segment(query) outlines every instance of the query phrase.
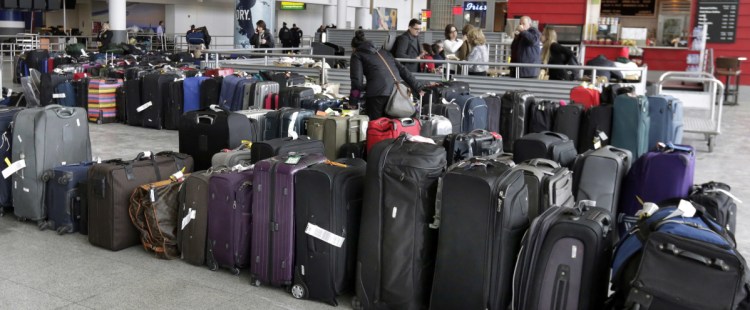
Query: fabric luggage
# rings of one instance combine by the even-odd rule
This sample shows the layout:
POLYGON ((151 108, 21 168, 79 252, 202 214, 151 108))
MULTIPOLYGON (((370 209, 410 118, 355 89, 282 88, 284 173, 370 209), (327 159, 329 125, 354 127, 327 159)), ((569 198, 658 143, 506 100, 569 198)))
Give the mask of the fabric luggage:
POLYGON ((632 156, 630 151, 609 146, 605 146, 596 150, 590 150, 582 154, 577 157, 574 165, 573 184, 573 192, 577 201, 586 200, 596 201, 596 206, 607 210, 612 214, 616 214, 619 197, 622 183, 632 163, 632 156))
POLYGON ((128 80, 124 82, 124 86, 126 99, 125 105, 126 103, 127 124, 131 126, 142 126, 143 122, 143 118, 142 114, 137 109, 143 104, 141 91, 141 87, 142 79, 136 79, 134 80, 128 80))
POLYGON ((570 99, 572 103, 581 104, 584 108, 584 110, 588 109, 592 107, 600 105, 601 95, 600 91, 592 87, 582 86, 577 86, 572 88, 570 92, 570 99))
POLYGON ((89 81, 88 96, 88 120, 99 124, 108 123, 112 123, 117 121, 116 114, 117 109, 116 104, 116 91, 118 87, 122 86, 123 82, 122 80, 106 79, 92 79, 89 81))
POLYGON ((253 84, 253 88, 251 94, 251 105, 243 107, 243 110, 250 109, 259 109, 264 108, 265 98, 270 94, 277 94, 279 91, 279 83, 272 81, 259 81, 253 84))
POLYGON ((373 308, 414 309, 427 308, 432 284, 437 235, 437 231, 427 227, 432 221, 435 211, 434 207, 439 178, 446 167, 445 150, 437 145, 409 141, 403 136, 393 140, 387 140, 377 144, 368 154, 368 159, 359 236, 355 286, 357 300, 352 302, 354 308, 373 308))
POLYGON ((461 132, 468 132, 477 129, 487 129, 487 122, 488 108, 486 103, 482 97, 467 95, 463 95, 455 98, 457 104, 462 112, 462 119, 461 132))
POLYGON ((662 95, 648 96, 649 116, 650 121, 649 128, 648 148, 653 148, 658 142, 679 144, 682 142, 683 130, 683 105, 681 101, 675 97, 662 95))
POLYGON ((579 152, 584 152, 591 149, 595 149, 609 144, 609 141, 612 135, 613 105, 607 104, 593 107, 583 113, 583 117, 581 123, 581 128, 578 143, 578 148, 579 152))
POLYGON ((178 215, 177 244, 183 260, 193 265, 201 266, 205 264, 206 242, 208 220, 209 188, 210 173, 206 171, 198 171, 187 176, 182 187, 180 188, 179 197, 178 215))
POLYGON ((582 118, 584 114, 583 106, 579 104, 567 104, 569 105, 560 106, 555 113, 553 124, 552 131, 564 134, 570 139, 573 140, 577 147, 578 138, 580 134, 582 118))
POLYGON ((96 164, 89 170, 87 192, 89 242, 93 245, 114 251, 121 250, 139 243, 138 232, 131 222, 128 211, 130 196, 137 187, 145 184, 167 179, 171 175, 184 169, 183 173, 191 173, 193 168, 193 160, 189 155, 171 152, 164 152, 153 154, 146 152, 138 155, 134 160, 124 161, 113 161, 108 163, 96 164))
POLYGON ((302 108, 302 102, 308 100, 314 100, 314 91, 312 88, 297 86, 290 86, 288 87, 281 87, 279 91, 279 107, 302 108))
POLYGON ((262 284, 276 286, 286 286, 292 284, 294 257, 294 242, 295 184, 295 176, 297 172, 310 166, 325 162, 326 158, 321 154, 312 154, 296 153, 277 156, 259 161, 254 165, 254 174, 253 185, 257 192, 252 201, 252 225, 251 248, 252 259, 251 268, 251 284, 258 286, 262 284))
POLYGON ((456 99, 458 96, 471 95, 470 86, 469 82, 451 81, 446 81, 440 83, 437 87, 438 92, 439 96, 435 99, 445 98, 449 101, 456 99))
POLYGON ((436 228, 439 234, 434 279, 430 304, 430 309, 507 309, 511 301, 513 270, 521 239, 529 224, 527 213, 528 205, 527 196, 528 192, 522 172, 512 169, 512 162, 487 159, 481 160, 464 161, 451 168, 442 179, 438 194, 440 198, 432 228, 436 228))
POLYGON ((419 135, 421 131, 421 127, 420 122, 416 119, 405 118, 401 119, 392 119, 385 117, 369 121, 367 129, 367 152, 369 153, 375 144, 386 139, 394 139, 398 137, 403 133, 411 135, 419 135))
POLYGON ((650 125, 649 108, 649 102, 645 96, 638 96, 634 97, 627 95, 620 95, 615 100, 613 114, 613 120, 611 144, 616 147, 627 149, 631 152, 634 158, 638 158, 652 148, 656 145, 649 145, 649 129, 650 125))
POLYGON ((183 82, 183 114, 192 111, 201 109, 201 86, 204 81, 210 78, 203 76, 197 76, 193 77, 187 77, 183 82))
MULTIPOLYGON (((212 105, 218 105, 220 98, 220 90, 223 83, 223 78, 219 76, 207 79, 200 84, 200 107, 204 108, 208 107, 212 105)), ((209 76, 207 69, 205 76, 209 76)))
POLYGON ((59 234, 73 233, 79 231, 83 212, 86 208, 81 203, 86 201, 83 197, 86 193, 80 191, 79 183, 86 181, 89 168, 93 165, 93 162, 65 165, 57 167, 45 173, 44 178, 47 183, 45 191, 46 203, 48 215, 48 219, 44 228, 54 229, 59 234))
POLYGON ((501 97, 493 93, 483 97, 488 107, 487 130, 493 132, 500 132, 501 117, 502 103, 501 97))
POLYGON ((115 95, 116 113, 116 120, 121 123, 127 123, 127 95, 124 86, 121 86, 116 89, 115 95))
MULTIPOLYGON (((12 132, 13 128, 13 121, 16 114, 24 109, 23 108, 13 107, 4 107, 0 109, 0 130, 2 133, 4 143, 0 144, 0 158, 12 158, 12 146, 15 142, 14 136, 12 132)), ((7 211, 12 211, 13 204, 12 201, 12 179, 2 177, 4 178, 0 178, 0 217, 7 211)))
POLYGON ((600 102, 602 105, 607 104, 612 105, 616 97, 622 94, 631 94, 635 95, 635 88, 631 86, 625 86, 618 84, 609 84, 603 88, 601 94, 601 98, 600 102))
POLYGON ((251 110, 243 110, 235 112, 243 115, 247 117, 251 125, 251 130, 253 134, 251 138, 252 142, 264 141, 266 136, 266 131, 271 129, 266 127, 266 115, 273 110, 261 109, 255 109, 251 110))
POLYGON ((539 158, 544 158, 553 160, 565 167, 571 167, 578 154, 575 148, 574 142, 570 140, 564 134, 546 131, 546 132, 528 134, 515 141, 514 146, 514 161, 519 163, 530 159, 539 158))
POLYGON ((220 267, 230 269, 233 274, 238 275, 241 268, 247 268, 250 264, 251 216, 251 205, 254 196, 253 169, 248 169, 243 171, 237 171, 213 175, 209 181, 209 192, 206 263, 210 270, 216 270, 220 267))
POLYGON ((366 154, 367 140, 354 143, 347 143, 342 146, 339 153, 338 158, 355 158, 366 159, 366 154))
POLYGON ((579 207, 573 208, 554 206, 543 213, 532 222, 528 232, 523 239, 513 282, 513 309, 605 309, 605 302, 608 292, 612 237, 612 216, 607 210, 595 207, 585 208, 579 203, 579 207))
POLYGON ((356 143, 361 141, 365 141, 369 119, 366 115, 348 116, 320 116, 316 115, 308 119, 307 124, 307 131, 310 138, 323 141, 326 157, 330 160, 334 160, 338 158, 340 148, 346 143, 356 143))
POLYGON ((73 84, 69 81, 64 81, 55 86, 54 91, 52 95, 53 100, 53 104, 57 104, 62 106, 71 107, 76 107, 76 96, 73 84))
POLYGON ((248 166, 252 164, 251 157, 252 153, 249 144, 249 140, 247 145, 244 141, 239 147, 232 149, 224 149, 217 153, 213 155, 211 161, 211 165, 212 169, 226 169, 234 167, 238 165, 244 166, 248 166))
POLYGON ((323 142, 319 140, 312 139, 307 136, 300 136, 296 139, 290 138, 291 137, 274 139, 253 143, 251 150, 251 157, 253 163, 269 158, 280 155, 285 155, 292 152, 296 153, 313 154, 324 154, 325 150, 323 142))
POLYGON ((235 87, 235 92, 229 105, 230 111, 236 111, 244 109, 248 107, 252 99, 253 86, 256 82, 256 80, 252 78, 242 78, 239 82, 236 88, 235 87))
POLYGON ((737 203, 740 203, 734 195, 730 193, 731 187, 724 183, 711 181, 706 183, 694 185, 690 194, 689 199, 705 208, 707 214, 714 218, 716 222, 729 232, 736 233, 737 203))
POLYGON ((245 116, 240 114, 219 109, 209 108, 186 113, 181 117, 178 136, 180 152, 192 156, 195 162, 196 169, 201 170, 205 170, 211 167, 211 157, 216 153, 224 149, 231 149, 239 147, 243 140, 251 140, 253 136, 251 125, 245 116))
POLYGON ((351 290, 354 282, 358 235, 364 185, 366 162, 361 159, 343 159, 333 163, 321 163, 300 171, 295 176, 295 195, 296 203, 294 207, 295 217, 295 261, 292 295, 297 298, 304 298, 322 301, 334 306, 338 305, 336 297, 351 290), (306 233, 307 229, 319 229, 324 233, 313 236, 306 233))
POLYGON ((328 97, 328 95, 317 95, 317 93, 313 99, 303 100, 301 103, 301 108, 316 111, 324 112, 330 109, 338 109, 342 105, 342 101, 337 99, 328 97))
POLYGON ((184 109, 184 80, 177 80, 169 83, 165 91, 170 94, 164 98, 164 128, 170 130, 178 130, 179 128, 180 118, 182 117, 184 109))
MULTIPOLYGON (((551 131, 555 128, 553 122, 557 111, 560 107, 560 103, 552 100, 538 100, 530 105, 529 111, 528 128, 527 133, 535 133, 547 131, 551 131)), ((578 137, 576 135, 572 137, 578 137)))
POLYGON ((572 207, 576 203, 573 194, 573 173, 567 168, 552 160, 537 158, 518 163, 514 168, 523 172, 529 195, 529 208, 528 215, 530 220, 532 220, 553 206, 572 207))
POLYGON ((534 95, 525 90, 518 90, 514 91, 509 91, 504 94, 501 99, 501 129, 499 133, 503 138, 503 149, 508 152, 513 152, 513 145, 515 140, 525 135, 527 126, 526 123, 527 116, 530 105, 535 102, 534 95))
POLYGON ((45 191, 46 183, 43 179, 44 173, 58 166, 67 164, 87 161, 91 161, 91 146, 85 110, 81 108, 62 107, 58 105, 49 105, 45 107, 22 110, 15 115, 13 122, 13 135, 12 162, 25 162, 25 167, 12 174, 13 189, 12 194, 15 215, 21 219, 36 221, 41 225, 46 218, 45 191))
POLYGON ((180 189, 183 185, 183 177, 145 184, 137 187, 130 198, 129 213, 131 221, 139 232, 141 243, 146 251, 154 253, 157 258, 166 259, 179 258, 180 254, 177 241, 178 222, 179 196, 180 189))
POLYGON ((447 164, 451 165, 460 161, 470 159, 476 157, 481 157, 494 155, 502 152, 502 138, 499 134, 483 130, 475 130, 468 133, 451 134, 446 136, 443 142, 437 145, 443 145, 446 150, 447 158, 447 164))
POLYGON ((164 101, 165 93, 169 93, 169 83, 173 82, 178 77, 174 74, 167 74, 154 73, 144 76, 142 83, 142 100, 143 104, 138 107, 142 118, 142 122, 141 126, 148 128, 163 129, 164 107, 166 104, 164 101))

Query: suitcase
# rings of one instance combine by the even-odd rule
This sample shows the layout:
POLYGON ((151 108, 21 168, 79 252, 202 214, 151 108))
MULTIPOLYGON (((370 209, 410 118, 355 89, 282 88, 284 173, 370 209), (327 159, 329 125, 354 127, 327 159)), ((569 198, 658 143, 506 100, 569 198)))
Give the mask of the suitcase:
POLYGON ((453 133, 453 124, 449 118, 442 115, 437 115, 433 114, 433 104, 431 100, 429 100, 426 115, 420 115, 419 119, 421 127, 420 134, 425 137, 434 136, 442 136, 447 135, 453 133))
POLYGON ((275 94, 279 93, 279 83, 272 81, 260 81, 253 84, 253 88, 251 94, 251 106, 243 107, 243 110, 250 109, 260 109, 264 108, 265 98, 270 94, 275 94))
POLYGON ((250 141, 256 142, 265 140, 266 132, 266 115, 273 110, 259 109, 254 109, 252 110, 245 110, 237 111, 235 112, 246 116, 251 124, 251 130, 253 134, 250 141))
POLYGON ((104 79, 92 79, 89 81, 88 96, 88 120, 100 124, 117 122, 116 114, 117 109, 116 104, 116 91, 118 87, 122 86, 123 82, 122 80, 104 79))
POLYGON ((436 228, 439 234, 434 277, 430 302, 430 309, 506 309, 511 301, 511 288, 514 263, 520 247, 520 241, 529 224, 526 212, 528 207, 527 192, 522 172, 512 169, 512 162, 488 159, 461 162, 449 170, 442 179, 439 191, 440 202, 436 207, 436 216, 431 228, 436 228))
POLYGON ((515 140, 525 135, 527 126, 526 122, 529 106, 535 102, 534 95, 525 90, 507 91, 501 99, 501 129, 499 133, 503 138, 503 149, 508 152, 513 152, 513 145, 515 140))
POLYGON ((558 162, 562 166, 571 168, 578 154, 575 148, 575 144, 564 135, 559 133, 546 131, 546 132, 528 134, 515 141, 514 146, 514 161, 519 163, 528 160, 538 158, 546 158, 558 162))
MULTIPOLYGON (((552 100, 538 100, 530 105, 529 111, 528 128, 527 133, 537 133, 547 131, 552 131, 554 128, 554 120, 557 111, 560 107, 560 103, 552 100)), ((572 137, 577 137, 577 131, 576 134, 572 137)))
POLYGON ((291 292, 294 297, 318 300, 334 306, 338 305, 336 297, 353 289, 355 269, 357 245, 365 176, 366 162, 361 159, 343 159, 334 163, 323 163, 314 165, 297 173, 295 179, 295 247, 294 274, 291 292), (317 229, 322 234, 312 235, 305 233, 309 229, 317 229))
POLYGON ((270 112, 266 114, 264 135, 264 140, 268 140, 278 138, 283 138, 293 136, 292 131, 297 133, 299 135, 307 135, 306 125, 306 121, 315 114, 313 111, 304 109, 292 108, 282 108, 282 109, 270 112))
POLYGON ((116 107, 116 120, 121 123, 127 123, 127 95, 124 86, 121 86, 116 89, 115 97, 116 107))
POLYGON ((558 108, 554 117, 552 131, 564 134, 573 141, 577 148, 577 140, 580 134, 580 128, 584 111, 583 106, 579 104, 567 104, 569 105, 561 106, 558 108))
POLYGON ((500 132, 501 117, 502 103, 501 97, 494 94, 490 94, 490 95, 483 97, 488 107, 487 130, 493 132, 500 132))
POLYGON ((242 82, 245 78, 234 75, 228 75, 223 78, 220 89, 219 102, 220 107, 226 110, 232 110, 235 97, 238 88, 241 87, 242 82))
POLYGON ((253 87, 257 80, 250 78, 245 78, 240 81, 235 90, 235 93, 230 104, 230 110, 235 111, 241 110, 249 105, 252 99, 252 95, 253 87))
MULTIPOLYGON (((433 104, 432 109, 432 115, 437 115, 445 117, 451 122, 451 133, 457 133, 461 132, 462 124, 462 119, 461 108, 457 104, 450 102, 446 102, 444 103, 439 103, 433 104)), ((421 108, 424 109, 424 106, 421 108)), ((426 109, 429 110, 429 107, 426 109)))
POLYGON ((584 110, 588 109, 592 107, 600 105, 601 95, 599 90, 591 87, 581 86, 577 86, 572 88, 570 92, 570 97, 571 103, 575 103, 580 104, 584 107, 584 110))
POLYGON ((66 80, 55 87, 52 96, 53 100, 53 104, 57 104, 62 106, 71 107, 76 107, 76 96, 73 84, 69 81, 66 80))
POLYGON ((131 126, 142 126, 143 122, 142 114, 137 109, 143 104, 141 91, 141 87, 142 79, 136 79, 134 80, 128 80, 124 82, 124 87, 126 99, 127 124, 131 126))
POLYGON ((180 190, 179 195, 178 224, 177 244, 183 260, 193 265, 201 266, 205 264, 206 244, 209 196, 209 181, 211 177, 210 173, 206 171, 199 171, 191 174, 185 179, 184 184, 180 190))
POLYGON ((297 73, 287 72, 275 72, 277 73, 269 72, 260 72, 265 78, 267 80, 274 81, 278 83, 282 88, 287 87, 297 87, 303 85, 305 82, 305 77, 297 73))
POLYGON ((656 145, 649 145, 649 128, 650 124, 648 99, 644 96, 640 96, 632 97, 628 95, 621 95, 616 98, 614 105, 611 145, 629 150, 632 154, 634 158, 638 158, 656 145))
POLYGON ((207 79, 201 83, 199 88, 200 90, 200 108, 205 108, 210 106, 219 104, 220 91, 223 79, 222 77, 215 77, 207 79))
POLYGON ((348 117, 342 116, 320 116, 316 115, 308 119, 307 124, 308 135, 310 138, 323 141, 326 157, 330 160, 334 160, 338 158, 340 148, 347 143, 355 143, 366 140, 366 135, 369 118, 365 115, 352 116, 348 117))
POLYGON ((131 221, 138 231, 141 244, 147 252, 152 252, 159 259, 174 259, 180 256, 177 239, 178 223, 179 193, 184 181, 184 176, 173 176, 168 179, 138 186, 131 195, 128 209, 131 221))
POLYGON ((438 87, 440 96, 439 98, 445 98, 449 101, 453 100, 460 96, 471 95, 470 86, 469 82, 449 81, 440 83, 438 87))
POLYGON ((45 173, 43 177, 47 182, 45 190, 46 204, 48 215, 48 219, 45 225, 41 228, 45 229, 49 228, 55 230, 59 234, 79 232, 82 213, 86 208, 82 206, 83 198, 87 193, 80 191, 79 183, 85 182, 90 168, 94 162, 85 162, 85 163, 65 165, 57 167, 45 173))
POLYGON ((355 143, 347 143, 342 146, 339 153, 338 158, 353 158, 366 159, 366 148, 367 144, 366 140, 355 143))
MULTIPOLYGON (((0 146, 0 158, 12 158, 12 146, 14 142, 12 131, 14 117, 19 112, 23 110, 23 108, 13 107, 4 107, 0 109, 0 129, 2 132, 3 142, 0 146)), ((0 178, 0 217, 7 211, 12 211, 13 204, 12 203, 12 184, 11 179, 2 177, 4 178, 0 178)))
POLYGON ((499 134, 483 130, 475 130, 469 133, 450 134, 444 138, 443 143, 438 143, 438 145, 443 145, 446 150, 447 158, 447 164, 451 165, 460 161, 470 159, 476 157, 480 157, 491 156, 502 152, 502 138, 499 134))
POLYGON ((19 219, 37 221, 41 226, 47 215, 44 199, 45 185, 43 178, 44 173, 58 166, 70 163, 82 162, 91 160, 91 146, 85 110, 81 108, 71 108, 54 105, 50 105, 40 108, 33 108, 20 111, 14 116, 12 159, 13 163, 24 162, 26 167, 12 174, 13 189, 12 193, 15 216, 19 219))
POLYGON ((614 103, 616 97, 622 94, 631 94, 635 95, 635 89, 631 86, 623 86, 619 84, 610 84, 606 86, 602 89, 600 104, 604 105, 605 103, 610 105, 614 103))
POLYGON ((523 172, 525 180, 529 193, 529 208, 528 215, 530 220, 532 220, 553 206, 569 207, 573 207, 575 202, 573 195, 573 176, 572 171, 565 167, 561 167, 557 162, 547 159, 537 158, 521 162, 513 168, 523 172))
POLYGON ((316 93, 314 99, 304 100, 301 103, 301 108, 316 111, 324 112, 330 109, 338 109, 342 106, 342 101, 334 98, 330 98, 326 95, 317 95, 316 93))
POLYGON ((528 233, 524 236, 513 283, 513 309, 580 309, 584 310, 605 309, 605 302, 608 292, 612 237, 610 232, 613 218, 609 211, 599 208, 585 208, 579 205, 575 208, 554 206, 543 213, 531 223, 528 233))
POLYGON ((586 200, 596 201, 596 206, 607 210, 612 214, 616 214, 619 197, 622 183, 629 169, 632 162, 632 156, 630 151, 609 146, 601 147, 603 148, 588 151, 579 155, 576 159, 573 170, 574 172, 573 192, 577 201, 586 200))
POLYGON ((713 217, 716 221, 720 225, 730 232, 735 233, 736 231, 737 203, 740 203, 734 195, 730 193, 731 187, 725 183, 717 182, 708 182, 706 183, 694 185, 689 196, 690 200, 704 207, 707 213, 713 217))
POLYGON ((220 267, 230 269, 234 275, 238 275, 241 268, 247 268, 250 264, 251 216, 251 204, 254 198, 253 168, 238 172, 232 172, 213 175, 209 181, 209 191, 206 263, 211 271, 215 271, 220 267))
POLYGON ((140 153, 134 160, 126 161, 115 161, 108 163, 96 164, 89 170, 88 179, 87 194, 89 241, 93 245, 113 251, 118 251, 139 244, 138 233, 131 221, 128 213, 129 199, 134 190, 141 185, 166 179, 171 175, 184 169, 184 173, 190 173, 193 169, 193 160, 189 155, 171 152, 162 152, 154 155, 149 153, 140 153))
POLYGON ((83 79, 72 81, 76 97, 76 107, 79 107, 87 109, 88 107, 88 92, 89 78, 83 78, 83 79))
POLYGON ((488 108, 483 98, 469 95, 463 95, 455 98, 456 99, 456 103, 462 111, 462 121, 461 132, 468 132, 477 129, 487 129, 487 122, 488 108))
POLYGON ((280 106, 279 100, 280 101, 278 93, 270 93, 272 94, 267 94, 264 100, 264 109, 275 110, 279 110, 280 106))
POLYGON ((183 82, 183 113, 201 109, 201 93, 202 83, 210 78, 203 76, 197 77, 187 77, 183 82))
POLYGON ((153 73, 143 77, 142 88, 142 98, 143 104, 137 108, 142 117, 142 126, 148 128, 153 128, 159 130, 163 128, 164 115, 165 97, 170 98, 165 93, 169 94, 169 83, 173 83, 177 75, 173 74, 165 74, 153 73))
POLYGON ((394 139, 398 137, 403 133, 416 136, 416 135, 420 135, 421 129, 420 122, 416 119, 405 118, 401 119, 392 119, 385 117, 374 120, 372 120, 368 123, 367 132, 367 153, 370 152, 375 144, 383 140, 390 139, 394 139))
POLYGON ((219 169, 227 169, 232 168, 238 165, 244 166, 248 166, 252 165, 252 153, 248 144, 243 144, 238 147, 234 149, 224 149, 217 153, 212 156, 211 161, 211 166, 212 170, 219 169))
POLYGON ((204 75, 208 77, 225 77, 234 74, 234 69, 230 68, 213 68, 209 69, 206 69, 204 75))
POLYGON ((323 142, 319 140, 312 139, 307 136, 300 136, 296 139, 288 138, 279 138, 253 143, 251 150, 251 157, 253 164, 265 159, 281 155, 286 155, 292 152, 303 154, 324 154, 325 150, 323 142))
POLYGON ((196 169, 205 170, 211 167, 211 158, 215 153, 219 152, 223 149, 231 149, 239 147, 243 140, 251 140, 253 136, 251 125, 245 116, 240 114, 223 110, 209 108, 186 113, 181 117, 178 135, 179 147, 180 152, 192 156, 195 162, 196 169))
POLYGON ((184 80, 177 80, 169 83, 166 90, 170 95, 165 97, 164 116, 164 128, 170 130, 178 130, 179 128, 180 119, 183 115, 184 103, 184 80))
POLYGON ((256 191, 252 203, 252 222, 251 247, 252 262, 250 268, 250 283, 256 286, 268 284, 274 286, 288 286, 292 284, 294 264, 294 218, 296 204, 295 177, 298 172, 313 165, 325 162, 326 158, 321 154, 289 154, 277 156, 259 161, 254 166, 253 186, 256 191))
POLYGON ((683 103, 678 99, 671 96, 657 95, 657 96, 648 96, 649 116, 650 121, 649 128, 648 148, 653 148, 659 142, 680 144, 682 140, 683 130, 683 103))
MULTIPOLYGON (((372 308, 415 309, 426 308, 429 302, 438 232, 428 227, 434 216, 438 180, 446 167, 445 150, 437 145, 407 141, 405 136, 379 143, 369 152, 359 235, 355 288, 357 300, 352 302, 354 308, 372 308)), ((454 292, 457 287, 452 285, 454 292)))
POLYGON ((578 148, 581 153, 591 149, 595 149, 609 144, 609 140, 612 135, 612 127, 613 105, 609 104, 594 107, 584 112, 582 118, 578 144, 578 148))
POLYGON ((308 100, 313 100, 315 94, 312 88, 297 86, 291 86, 289 87, 281 87, 279 93, 279 107, 302 108, 302 102, 308 100))

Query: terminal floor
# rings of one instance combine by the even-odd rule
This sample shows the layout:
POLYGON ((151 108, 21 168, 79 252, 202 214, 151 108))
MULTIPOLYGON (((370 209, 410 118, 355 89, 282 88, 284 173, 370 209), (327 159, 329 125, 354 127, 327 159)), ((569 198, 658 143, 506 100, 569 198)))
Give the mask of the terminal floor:
MULTIPOLYGON (((91 246, 86 237, 78 234, 59 236, 52 231, 39 231, 35 224, 19 222, 11 215, 0 218, 0 308, 5 309, 332 309, 328 305, 318 302, 297 300, 281 289, 251 286, 247 269, 237 277, 223 270, 213 272, 204 267, 196 267, 178 260, 159 260, 138 246, 115 252, 91 246)), ((750 203, 750 169, 745 164, 750 164, 750 99, 745 98, 738 106, 725 107, 723 127, 713 153, 708 153, 702 136, 687 135, 686 142, 698 148, 697 157, 696 182, 721 181, 732 185, 734 194, 750 203)), ((91 124, 90 129, 94 157, 129 159, 144 151, 178 150, 177 131, 145 129, 116 124, 100 125, 91 124)), ((741 251, 746 257, 750 257, 750 227, 744 224, 750 220, 750 211, 746 205, 739 205, 736 237, 741 251)), ((340 299, 340 307, 349 308, 350 295, 340 299)), ((2 85, 19 89, 18 85, 12 85, 5 73, 2 85)), ((750 95, 749 87, 740 91, 750 95)))

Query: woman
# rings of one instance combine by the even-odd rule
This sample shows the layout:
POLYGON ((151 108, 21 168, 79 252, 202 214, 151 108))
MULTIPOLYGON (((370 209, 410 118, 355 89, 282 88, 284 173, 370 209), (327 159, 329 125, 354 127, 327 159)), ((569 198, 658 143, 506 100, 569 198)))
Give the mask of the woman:
POLYGON ((263 20, 259 20, 256 24, 256 31, 252 36, 250 41, 253 47, 258 48, 272 48, 275 46, 273 38, 271 32, 267 30, 266 24, 263 20))
POLYGON ((350 65, 351 91, 350 98, 353 105, 364 92, 365 106, 365 112, 371 120, 386 117, 385 109, 395 84, 393 75, 400 81, 404 81, 416 94, 422 86, 404 66, 395 60, 389 52, 376 48, 373 43, 365 38, 365 33, 361 30, 357 30, 351 42, 354 51, 351 57, 350 65), (366 77, 367 84, 363 83, 366 77))
MULTIPOLYGON (((489 52, 486 43, 486 39, 481 29, 477 28, 473 28, 467 33, 466 40, 473 47, 467 57, 467 61, 472 62, 489 62, 489 52)), ((468 71, 469 75, 487 76, 488 65, 470 65, 468 71)))
POLYGON ((464 40, 458 39, 458 32, 456 27, 452 24, 448 24, 445 29, 445 34, 444 32, 445 39, 443 42, 443 48, 446 59, 457 59, 456 54, 463 43, 464 40))
POLYGON ((467 57, 473 48, 473 47, 470 43, 466 38, 467 34, 476 27, 470 24, 466 24, 463 28, 462 30, 462 34, 464 37, 463 43, 460 46, 458 50, 455 55, 460 60, 467 60, 467 57))
MULTIPOLYGON (((542 37, 543 46, 541 54, 541 60, 543 64, 565 65, 578 65, 578 61, 572 51, 568 48, 558 43, 556 31, 551 27, 545 27, 542 37)), ((553 69, 551 68, 546 70, 549 80, 575 80, 577 75, 578 70, 568 69, 553 69)))
POLYGON ((108 50, 112 40, 112 32, 108 23, 103 23, 102 26, 101 32, 98 34, 97 39, 100 43, 100 52, 105 52, 108 50))

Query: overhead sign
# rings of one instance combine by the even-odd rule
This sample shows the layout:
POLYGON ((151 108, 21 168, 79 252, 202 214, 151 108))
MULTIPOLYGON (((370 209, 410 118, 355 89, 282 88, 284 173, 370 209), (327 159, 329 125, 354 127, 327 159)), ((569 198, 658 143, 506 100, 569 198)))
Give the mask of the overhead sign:
POLYGON ((696 24, 703 24, 707 26, 707 42, 714 43, 731 43, 735 42, 739 4, 739 0, 698 0, 698 8, 696 12, 696 24))
POLYGON ((282 1, 281 4, 280 9, 283 10, 305 10, 306 8, 306 3, 300 2, 299 2, 282 1))
POLYGON ((655 16, 656 0, 601 0, 601 15, 610 16, 655 16))
POLYGON ((464 11, 486 11, 487 9, 487 2, 465 2, 464 5, 464 11))

